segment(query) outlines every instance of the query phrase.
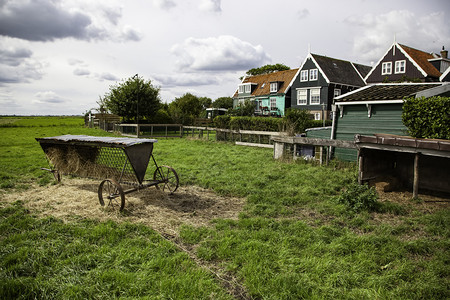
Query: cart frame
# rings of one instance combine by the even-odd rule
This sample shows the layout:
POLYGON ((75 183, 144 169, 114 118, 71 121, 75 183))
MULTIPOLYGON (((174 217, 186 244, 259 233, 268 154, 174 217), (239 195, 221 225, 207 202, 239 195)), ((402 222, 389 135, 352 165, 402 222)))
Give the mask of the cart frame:
POLYGON ((36 138, 47 157, 51 168, 41 168, 52 173, 57 181, 61 181, 61 174, 68 174, 83 177, 102 179, 98 189, 99 204, 123 211, 125 204, 125 195, 152 186, 172 194, 176 191, 179 185, 178 175, 172 167, 164 165, 158 166, 153 154, 153 144, 158 141, 154 139, 122 138, 112 137, 99 137, 83 135, 65 135, 53 137, 36 138), (144 179, 149 163, 151 158, 156 168, 153 174, 153 180, 144 179), (130 189, 123 189, 122 185, 131 185, 130 189))

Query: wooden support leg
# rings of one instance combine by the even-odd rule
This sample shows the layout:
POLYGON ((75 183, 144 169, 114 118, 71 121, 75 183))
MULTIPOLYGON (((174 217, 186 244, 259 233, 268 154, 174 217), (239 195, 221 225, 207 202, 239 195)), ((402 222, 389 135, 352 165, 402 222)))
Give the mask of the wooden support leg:
POLYGON ((413 191, 413 198, 417 198, 418 197, 419 183, 419 161, 420 153, 416 153, 415 155, 414 164, 414 172, 413 191))

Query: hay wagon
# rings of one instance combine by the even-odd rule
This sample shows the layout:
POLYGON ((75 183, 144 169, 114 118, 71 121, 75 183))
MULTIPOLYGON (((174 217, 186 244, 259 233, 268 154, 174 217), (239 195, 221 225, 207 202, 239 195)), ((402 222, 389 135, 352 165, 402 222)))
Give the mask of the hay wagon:
POLYGON ((114 209, 123 210, 125 205, 125 195, 149 187, 154 186, 171 194, 175 192, 179 185, 179 179, 175 170, 169 166, 158 166, 152 152, 154 143, 158 141, 154 139, 122 138, 114 137, 100 137, 81 135, 63 135, 54 137, 36 138, 43 150, 51 166, 51 169, 41 168, 45 170, 52 172, 57 181, 61 181, 61 174, 66 174, 102 180, 98 188, 98 195, 99 201, 102 206, 106 204, 114 209), (144 179, 150 160, 154 163, 155 169, 151 180, 144 179), (124 190, 123 185, 129 186, 124 190))

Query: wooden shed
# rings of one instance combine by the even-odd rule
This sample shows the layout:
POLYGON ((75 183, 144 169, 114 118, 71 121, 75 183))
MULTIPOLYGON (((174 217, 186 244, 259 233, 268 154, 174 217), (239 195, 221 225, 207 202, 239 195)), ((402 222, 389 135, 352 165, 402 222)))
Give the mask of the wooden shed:
POLYGON ((419 191, 427 191, 443 193, 450 196, 450 140, 422 139, 400 136, 382 134, 378 134, 373 136, 355 135, 355 143, 358 151, 359 169, 359 174, 358 178, 360 183, 371 180, 384 177, 395 178, 402 186, 412 190, 414 198, 418 196, 419 191))

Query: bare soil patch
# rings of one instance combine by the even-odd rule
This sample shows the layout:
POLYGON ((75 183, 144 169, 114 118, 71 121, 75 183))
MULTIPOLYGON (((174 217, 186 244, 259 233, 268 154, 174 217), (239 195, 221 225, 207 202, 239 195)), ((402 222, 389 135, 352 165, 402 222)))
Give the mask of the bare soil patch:
POLYGON ((21 200, 28 209, 41 216, 53 216, 66 221, 72 220, 76 217, 90 218, 102 221, 111 220, 118 222, 128 222, 145 224, 159 232, 173 236, 178 236, 178 229, 180 225, 185 224, 195 226, 209 226, 212 219, 221 218, 237 219, 244 206, 245 199, 220 196, 211 191, 194 186, 181 187, 172 195, 152 187, 140 190, 126 195, 125 209, 121 214, 99 205, 97 193, 99 181, 95 180, 75 178, 63 178, 62 183, 43 187, 35 186, 31 189, 21 192, 2 195, 3 201, 10 202, 21 200))

